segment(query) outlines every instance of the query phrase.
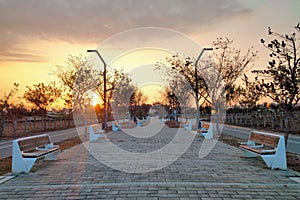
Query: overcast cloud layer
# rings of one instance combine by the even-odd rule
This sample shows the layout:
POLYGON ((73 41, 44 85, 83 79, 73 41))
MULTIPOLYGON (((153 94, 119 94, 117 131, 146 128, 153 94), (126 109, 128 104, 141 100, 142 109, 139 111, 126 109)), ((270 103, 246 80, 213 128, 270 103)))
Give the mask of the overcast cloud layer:
POLYGON ((66 41, 72 43, 99 42, 113 35, 122 31, 134 28, 151 26, 156 27, 170 28, 187 34, 202 31, 215 25, 221 21, 251 12, 252 11, 244 7, 234 0, 190 0, 186 1, 180 0, 164 0, 160 1, 138 0, 104 0, 100 1, 88 0, 28 0, 24 1, 16 0, 0 0, 0 60, 12 60, 16 59, 24 61, 41 61, 42 59, 37 55, 25 53, 22 44, 29 43, 32 39, 56 41, 66 41))

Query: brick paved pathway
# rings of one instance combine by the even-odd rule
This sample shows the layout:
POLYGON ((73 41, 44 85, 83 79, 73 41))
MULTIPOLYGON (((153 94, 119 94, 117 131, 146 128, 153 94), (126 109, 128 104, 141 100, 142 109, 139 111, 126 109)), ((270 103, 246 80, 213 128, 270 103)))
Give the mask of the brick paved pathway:
MULTIPOLYGON (((21 174, 0 185, 0 199, 114 199, 238 199, 299 199, 300 193, 300 184, 289 177, 300 177, 300 173, 289 170, 285 171, 267 169, 263 161, 259 159, 245 159, 237 148, 218 141, 210 153, 200 160, 198 153, 204 138, 196 137, 192 144, 184 154, 172 164, 160 170, 144 173, 128 173, 112 169, 101 163, 90 154, 82 144, 69 149, 61 153, 57 161, 43 161, 36 164, 34 171, 29 174, 21 174)), ((174 137, 176 129, 171 129, 164 127, 160 133, 150 138, 134 138, 119 132, 107 134, 107 138, 124 150, 131 150, 147 152, 157 150, 169 142, 174 137)))

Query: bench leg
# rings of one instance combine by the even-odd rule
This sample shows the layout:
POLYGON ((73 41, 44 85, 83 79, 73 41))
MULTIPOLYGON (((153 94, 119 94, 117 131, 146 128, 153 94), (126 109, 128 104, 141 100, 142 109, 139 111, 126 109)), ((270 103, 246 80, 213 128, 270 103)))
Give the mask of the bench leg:
POLYGON ((207 132, 205 139, 213 139, 213 128, 211 123, 210 126, 207 132))
POLYGON ((90 138, 90 142, 97 142, 97 141, 100 137, 104 137, 100 134, 95 134, 91 137, 90 138))
POLYGON ((45 160, 57 160, 57 158, 58 154, 62 151, 61 150, 57 150, 57 151, 49 153, 50 154, 45 155, 44 161, 45 160))
POLYGON ((37 159, 38 158, 28 158, 24 159, 21 159, 16 162, 17 161, 13 161, 12 166, 12 172, 15 173, 23 173, 21 172, 29 173, 32 167, 37 159))
POLYGON ((32 167, 37 159, 35 158, 30 158, 32 159, 28 159, 24 160, 26 167, 26 173, 29 173, 32 167))
POLYGON ((12 173, 23 173, 21 172, 29 173, 33 165, 37 159, 38 158, 28 158, 24 159, 22 156, 17 140, 14 140, 13 143, 12 160, 12 173))
POLYGON ((96 135, 93 131, 93 133, 90 133, 90 139, 89 137, 90 142, 96 141, 101 137, 103 137, 101 133, 97 133, 96 135))
POLYGON ((204 137, 206 139, 213 139, 211 138, 210 138, 207 132, 202 132, 200 135, 204 137))
POLYGON ((273 160, 274 156, 263 155, 261 156, 264 161, 269 168, 271 168, 273 163, 273 160))
POLYGON ((206 139, 213 139, 213 133, 210 131, 201 131, 203 132, 199 133, 199 135, 204 137, 206 139))
POLYGON ((187 131, 191 131, 192 130, 192 126, 190 125, 185 125, 184 127, 187 131))
POLYGON ((117 126, 113 126, 112 129, 112 131, 117 132, 115 131, 119 131, 119 127, 117 126))
POLYGON ((268 167, 272 169, 280 169, 285 170, 287 169, 286 160, 278 158, 273 155, 261 155, 262 158, 268 167))

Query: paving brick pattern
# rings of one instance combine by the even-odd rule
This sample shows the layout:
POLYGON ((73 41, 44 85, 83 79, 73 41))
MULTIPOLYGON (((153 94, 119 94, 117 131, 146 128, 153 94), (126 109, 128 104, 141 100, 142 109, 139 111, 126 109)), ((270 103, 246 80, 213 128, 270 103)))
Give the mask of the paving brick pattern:
MULTIPOLYGON (((285 171, 268 169, 261 159, 244 159, 238 148, 230 146, 219 141, 208 155, 200 160, 198 156, 199 150, 204 138, 196 137, 189 149, 176 161, 163 169, 146 173, 127 173, 109 168, 94 158, 82 144, 66 150, 60 154, 58 161, 41 161, 34 166, 34 172, 27 174, 20 174, 0 185, 0 199, 114 199, 298 199, 300 195, 300 184, 288 177, 299 177, 300 173, 290 170, 285 171)), ((173 138, 176 130, 165 127, 160 133, 150 138, 134 138, 121 132, 109 133, 107 137, 122 149, 140 152, 147 152, 159 149, 173 138)))

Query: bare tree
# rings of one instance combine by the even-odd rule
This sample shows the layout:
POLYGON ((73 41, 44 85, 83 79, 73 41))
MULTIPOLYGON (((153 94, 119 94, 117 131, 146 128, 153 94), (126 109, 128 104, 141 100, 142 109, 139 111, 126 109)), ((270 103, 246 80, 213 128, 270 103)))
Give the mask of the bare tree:
POLYGON ((67 59, 64 65, 58 65, 54 66, 53 73, 60 81, 61 82, 64 89, 64 91, 62 94, 65 105, 68 109, 69 110, 69 114, 68 127, 70 127, 72 112, 73 92, 76 77, 78 73, 78 72, 81 68, 81 67, 85 65, 85 58, 82 57, 82 55, 74 56, 70 55, 67 59))
MULTIPOLYGON (((61 97, 61 89, 56 87, 55 82, 52 82, 47 85, 43 83, 36 84, 31 87, 27 86, 27 90, 24 93, 23 97, 26 101, 31 103, 36 106, 36 107, 42 111, 44 117, 46 117, 46 113, 47 109, 48 108, 61 97)), ((44 129, 46 129, 45 122, 44 120, 44 129)))
POLYGON ((73 110, 73 106, 77 106, 77 112, 83 112, 88 104, 89 104, 90 98, 86 93, 90 90, 95 90, 97 87, 100 74, 99 70, 93 69, 88 63, 86 58, 81 55, 74 56, 70 55, 67 59, 64 65, 58 65, 54 66, 53 73, 60 81, 63 87, 62 95, 65 102, 65 106, 69 109, 69 120, 68 127, 70 127, 70 122, 72 117, 73 110))
POLYGON ((244 74, 244 77, 242 78, 244 86, 245 87, 238 86, 240 87, 236 87, 236 91, 235 91, 238 97, 237 98, 239 104, 245 108, 253 108, 256 104, 261 98, 263 93, 262 92, 262 88, 257 84, 258 78, 259 77, 255 77, 255 81, 251 82, 248 77, 244 74))
POLYGON ((289 119, 291 118, 293 111, 295 107, 298 103, 300 99, 300 52, 299 50, 300 46, 299 42, 299 38, 296 33, 300 33, 300 22, 295 28, 295 32, 288 34, 283 34, 275 32, 269 27, 268 32, 268 36, 271 37, 271 41, 268 43, 263 39, 261 39, 261 43, 270 51, 269 55, 271 60, 268 64, 267 69, 261 70, 253 70, 253 73, 260 75, 262 77, 259 84, 263 90, 264 94, 278 104, 285 112, 286 141, 287 143, 289 128, 289 119))
POLYGON ((137 89, 137 87, 136 86, 132 84, 132 81, 128 74, 124 74, 124 75, 114 88, 113 92, 112 93, 112 97, 111 102, 112 100, 112 105, 115 116, 120 116, 122 115, 124 117, 129 116, 130 119, 132 119, 131 115, 130 117, 130 101, 133 94, 137 89))
POLYGON ((190 90, 195 99, 196 109, 196 117, 198 122, 199 120, 199 101, 202 99, 206 99, 209 97, 208 90, 205 80, 201 73, 198 73, 197 78, 197 85, 196 82, 195 68, 194 64, 195 59, 188 57, 184 58, 178 54, 177 54, 170 57, 167 57, 166 60, 167 63, 163 63, 161 62, 156 64, 156 70, 163 70, 165 74, 166 75, 170 77, 167 81, 171 84, 171 81, 172 83, 174 77, 181 77, 183 82, 188 83, 190 90))
MULTIPOLYGON (((226 93, 231 90, 235 82, 243 73, 255 59, 257 53, 250 47, 244 55, 239 49, 232 47, 233 41, 229 39, 217 38, 217 40, 212 43, 214 51, 213 50, 213 55, 201 60, 199 66, 197 66, 197 84, 196 86, 195 65, 195 58, 188 57, 184 58, 178 55, 178 54, 166 59, 173 71, 171 73, 169 68, 167 73, 172 75, 170 76, 182 75, 189 84, 196 98, 195 99, 197 110, 197 121, 198 123, 199 109, 199 102, 208 103, 213 106, 216 112, 215 116, 218 123, 219 116, 217 115, 221 110, 225 110, 224 106, 226 103, 224 98, 221 97, 226 96, 226 93)), ((157 69, 161 69, 166 68, 167 65, 163 63, 157 63, 157 69)))
POLYGON ((61 95, 61 89, 58 88, 55 84, 55 82, 52 82, 47 85, 43 84, 45 83, 34 84, 32 87, 26 86, 27 88, 27 92, 26 90, 23 96, 25 100, 33 104, 38 108, 44 112, 46 112, 47 108, 53 104, 61 95))
POLYGON ((17 129, 16 118, 11 108, 12 107, 12 103, 10 101, 11 99, 18 91, 19 84, 15 82, 13 87, 7 95, 5 93, 3 99, 0 99, 0 137, 2 136, 4 131, 5 115, 5 111, 8 113, 13 122, 12 124, 13 126, 13 132, 14 138, 17 138, 17 129))
MULTIPOLYGON (((128 75, 123 72, 123 70, 118 70, 111 67, 110 66, 106 72, 106 99, 108 111, 108 114, 111 114, 111 102, 113 98, 114 91, 118 85, 118 83, 122 82, 121 84, 124 84, 126 80, 129 81, 127 78, 128 75)), ((100 72, 99 77, 98 84, 96 90, 95 90, 97 94, 103 101, 104 103, 104 89, 103 91, 104 86, 104 82, 102 77, 104 76, 104 72, 100 72)))
POLYGON ((216 41, 213 41, 213 46, 214 50, 213 55, 214 61, 216 62, 217 68, 220 74, 225 88, 225 92, 229 91, 228 90, 244 72, 246 69, 250 68, 257 55, 257 51, 254 51, 253 48, 248 48, 245 54, 242 54, 241 50, 236 48, 232 47, 233 42, 234 41, 228 38, 222 39, 224 38, 217 38, 216 41))
POLYGON ((141 90, 137 89, 132 93, 130 100, 131 116, 134 120, 136 116, 137 117, 143 117, 141 116, 145 115, 143 107, 145 104, 147 100, 147 96, 145 96, 141 90))
POLYGON ((184 79, 182 76, 174 76, 176 77, 171 77, 169 81, 169 85, 162 91, 162 99, 166 100, 165 104, 167 104, 169 108, 171 108, 173 113, 175 109, 177 115, 185 116, 186 119, 187 117, 187 111, 189 110, 188 107, 192 107, 192 103, 193 93, 190 86, 184 79))

